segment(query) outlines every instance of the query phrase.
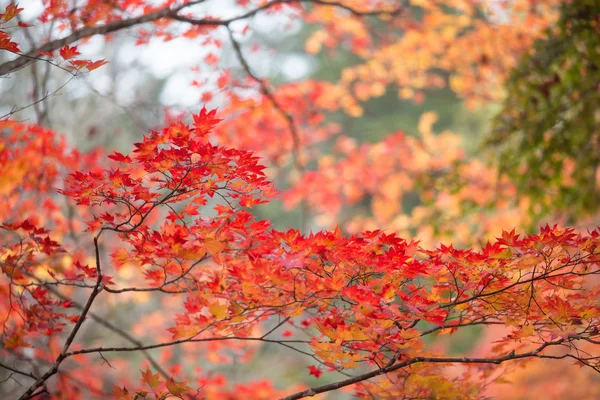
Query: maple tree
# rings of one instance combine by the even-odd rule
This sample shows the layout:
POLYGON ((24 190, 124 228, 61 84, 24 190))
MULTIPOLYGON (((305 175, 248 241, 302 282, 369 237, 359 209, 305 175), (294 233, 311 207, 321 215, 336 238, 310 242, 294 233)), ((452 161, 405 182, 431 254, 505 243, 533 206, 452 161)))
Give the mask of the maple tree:
MULTIPOLYGON (((10 2, 0 16, 0 49, 11 53, 13 58, 0 64, 0 76, 11 76, 40 62, 78 76, 103 67, 109 60, 83 57, 82 42, 96 34, 106 37, 130 29, 141 47, 156 39, 168 41, 180 37, 221 46, 223 30, 244 76, 220 68, 218 55, 210 53, 204 61, 218 76, 216 86, 225 99, 220 113, 204 108, 190 116, 169 114, 163 128, 152 130, 128 152, 79 151, 51 129, 12 118, 18 108, 0 118, 0 211, 2 215, 0 255, 0 317, 3 322, 0 368, 8 373, 6 394, 21 398, 208 398, 298 399, 342 390, 361 398, 483 398, 508 367, 537 361, 568 362, 600 372, 600 284, 600 231, 545 225, 535 232, 520 234, 512 227, 535 222, 537 202, 495 166, 465 156, 459 138, 451 132, 434 133, 435 113, 422 114, 416 138, 400 131, 369 145, 347 136, 325 114, 342 112, 354 118, 364 115, 364 104, 394 86, 401 98, 420 103, 431 90, 448 84, 472 106, 502 99, 505 81, 534 43, 544 42, 570 2, 519 0, 495 8, 486 2, 421 0, 417 1, 236 0, 238 16, 217 18, 202 7, 210 1, 47 1, 36 24, 51 27, 47 38, 23 52, 19 34, 33 27, 18 18, 23 7, 10 2), (363 60, 343 70, 338 82, 307 80, 277 86, 252 70, 242 38, 253 28, 242 24, 261 14, 303 20, 317 27, 306 41, 306 52, 349 50, 363 60), (279 197, 287 207, 310 209, 322 230, 276 229, 269 220, 258 218, 253 211, 279 197), (247 372, 247 379, 229 381, 222 367, 246 363, 256 370, 264 348, 276 348, 286 370, 297 369, 306 379, 275 379, 271 370, 247 372), (477 326, 501 330, 487 348, 471 354, 452 355, 437 341, 457 337, 477 326), (405 211, 401 200, 408 195, 419 198, 419 206, 405 211), (275 189, 274 179, 285 182, 281 191, 275 189), (366 201, 368 212, 356 210, 366 201)), ((32 104, 46 100, 36 90, 32 104)), ((205 90, 201 98, 207 103, 213 94, 205 90)), ((209 83, 194 80, 191 85, 202 87, 209 83)))

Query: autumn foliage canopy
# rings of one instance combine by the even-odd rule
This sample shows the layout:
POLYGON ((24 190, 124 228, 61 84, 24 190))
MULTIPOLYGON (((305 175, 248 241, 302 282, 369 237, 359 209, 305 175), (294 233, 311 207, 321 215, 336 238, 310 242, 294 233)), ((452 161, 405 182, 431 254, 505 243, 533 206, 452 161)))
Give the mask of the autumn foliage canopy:
MULTIPOLYGON (((518 378, 533 365, 560 364, 565 376, 590 370, 589 383, 600 368, 600 230, 592 225, 595 209, 551 211, 555 192, 528 194, 500 166, 467 155, 457 134, 434 131, 437 115, 427 112, 420 117, 416 136, 398 131, 373 144, 346 135, 330 114, 363 117, 367 103, 393 89, 403 100, 421 103, 447 85, 471 108, 504 100, 504 82, 537 41, 546 39, 569 2, 519 0, 492 7, 485 1, 235 0, 236 17, 210 16, 209 1, 44 1, 40 17, 26 23, 18 16, 28 4, 8 3, 0 17, 0 52, 12 54, 0 63, 0 75, 7 79, 24 79, 21 71, 41 65, 77 77, 93 77, 112 60, 83 56, 86 39, 98 34, 108 42, 122 31, 135 35, 138 46, 181 38, 203 44, 229 45, 242 73, 219 66, 219 57, 211 52, 204 60, 216 82, 202 94, 203 104, 222 96, 219 110, 202 107, 190 113, 167 112, 163 124, 129 146, 130 151, 78 150, 64 136, 46 127, 42 108, 37 123, 19 119, 18 106, 0 119, 0 293, 2 394, 8 398, 35 399, 300 399, 305 397, 388 399, 477 399, 499 395, 498 387, 522 388, 518 378), (350 51, 360 60, 343 69, 338 81, 303 80, 280 85, 256 74, 247 60, 253 19, 259 16, 303 21, 315 26, 304 45, 307 53, 350 51), (281 230, 256 211, 278 202, 303 213, 303 226, 281 230), (474 329, 483 329, 483 344, 462 352, 450 351, 448 342, 471 335, 474 329), (51 25, 48 36, 30 44, 24 31, 51 25), (571 228, 552 222, 577 221, 571 228), (409 197, 418 205, 409 208, 403 201, 409 197), (530 225, 551 221, 532 231, 530 225)), ((567 174, 578 167, 576 157, 566 157, 558 176, 566 186, 578 183, 567 174)), ((191 86, 211 86, 209 82, 193 80, 191 86)), ((531 164, 518 164, 524 174, 531 164)))

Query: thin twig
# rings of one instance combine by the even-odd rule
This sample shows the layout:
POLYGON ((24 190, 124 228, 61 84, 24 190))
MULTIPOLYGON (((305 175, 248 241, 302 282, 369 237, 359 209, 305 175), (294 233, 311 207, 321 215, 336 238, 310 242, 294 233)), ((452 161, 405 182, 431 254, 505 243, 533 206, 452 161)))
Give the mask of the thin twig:
POLYGON ((83 323, 97 295, 101 292, 103 287, 102 282, 102 273, 100 261, 99 236, 102 232, 100 232, 94 239, 97 277, 96 285, 94 287, 75 325, 66 340, 60 353, 49 370, 39 378, 22 394, 19 400, 23 400, 30 399, 36 390, 43 385, 51 377, 57 373, 60 365, 67 357, 68 351, 83 323))
POLYGON ((227 26, 228 33, 236 55, 245 72, 255 81, 260 85, 261 91, 266 98, 271 102, 273 106, 286 121, 292 137, 293 145, 293 151, 296 168, 301 171, 303 170, 303 166, 300 160, 300 142, 299 133, 293 117, 289 113, 284 110, 268 87, 265 81, 254 74, 251 69, 247 61, 244 57, 239 42, 236 41, 230 28, 227 26))
POLYGON ((322 6, 337 7, 345 10, 356 16, 396 15, 403 11, 406 7, 399 7, 393 10, 371 11, 361 11, 336 1, 310 0, 274 0, 241 15, 225 20, 217 20, 209 18, 197 20, 178 15, 178 12, 188 7, 204 2, 206 0, 197 0, 186 3, 174 8, 166 7, 151 13, 138 17, 122 20, 99 26, 82 28, 61 39, 51 41, 25 54, 21 54, 17 59, 0 64, 0 77, 22 68, 39 59, 39 53, 44 52, 52 52, 82 39, 99 34, 103 35, 164 18, 170 18, 197 25, 212 26, 226 26, 235 21, 249 18, 260 12, 281 4, 313 3, 322 6))

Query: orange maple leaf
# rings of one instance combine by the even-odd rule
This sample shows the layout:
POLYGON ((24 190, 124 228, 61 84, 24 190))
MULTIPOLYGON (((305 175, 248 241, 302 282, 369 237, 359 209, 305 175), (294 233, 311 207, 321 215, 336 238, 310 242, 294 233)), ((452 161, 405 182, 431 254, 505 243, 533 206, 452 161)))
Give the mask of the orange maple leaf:
POLYGON ((13 3, 9 3, 5 10, 4 14, 0 14, 0 19, 4 20, 4 22, 8 22, 9 21, 17 15, 24 9, 22 8, 18 8, 18 4, 13 3))
POLYGON ((192 389, 190 388, 192 387, 187 386, 187 382, 185 381, 176 382, 171 378, 168 379, 166 383, 167 388, 171 394, 172 394, 176 396, 180 395, 192 389))
POLYGON ((142 381, 150 386, 153 390, 157 388, 160 384, 160 376, 158 373, 154 374, 153 375, 149 368, 146 368, 146 371, 140 371, 142 374, 142 381))

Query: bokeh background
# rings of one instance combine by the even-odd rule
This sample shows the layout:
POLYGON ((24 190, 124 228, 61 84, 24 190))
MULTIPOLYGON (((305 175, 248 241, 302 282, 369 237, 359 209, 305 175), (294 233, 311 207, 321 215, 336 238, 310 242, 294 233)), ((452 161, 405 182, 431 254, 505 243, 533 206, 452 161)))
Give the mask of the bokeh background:
MULTIPOLYGON (((278 200, 257 208, 257 217, 270 219, 277 228, 295 227, 305 232, 341 227, 350 234, 377 228, 420 240, 426 248, 449 242, 458 247, 478 247, 509 229, 532 233, 542 224, 557 223, 583 230, 598 225, 598 168, 600 161, 600 2, 592 0, 558 1, 511 0, 445 1, 402 1, 409 14, 359 23, 351 14, 305 5, 309 18, 290 6, 231 24, 233 35, 254 77, 265 81, 286 113, 294 118, 300 139, 299 151, 294 150, 287 120, 272 104, 242 63, 226 28, 184 35, 186 26, 174 26, 167 32, 152 24, 86 40, 77 47, 88 58, 109 60, 108 64, 89 73, 71 74, 41 61, 0 79, 0 116, 36 123, 66 135, 70 145, 85 151, 98 147, 126 152, 148 131, 180 117, 185 120, 203 107, 217 108, 225 123, 214 133, 214 142, 258 152, 281 193, 278 200)), ((600 379, 592 372, 569 363, 534 361, 525 366, 512 365, 489 386, 489 396, 500 399, 591 399, 600 397, 600 379)), ((236 359, 236 348, 231 348, 225 361, 216 356, 208 374, 239 383, 267 376, 279 385, 328 383, 308 376, 302 358, 265 345, 257 347, 251 362, 236 359)), ((180 300, 135 295, 103 304, 103 314, 142 337, 152 337, 169 322, 163 310, 180 307, 180 300)), ((63 34, 65 27, 39 20, 52 1, 25 0, 19 19, 34 26, 16 34, 23 48, 63 34)), ((481 354, 503 333, 502 328, 473 328, 428 343, 454 354, 481 354)), ((255 1, 213 0, 193 7, 194 15, 230 18, 251 9, 255 1)), ((89 344, 105 336, 92 325, 81 334, 89 344)), ((186 346, 160 356, 172 360, 186 358, 186 346)), ((6 51, 0 53, 0 64, 15 57, 6 51)), ((124 268, 119 273, 126 281, 134 273, 124 268)), ((0 10, 9 3, 1 0, 0 10)))

